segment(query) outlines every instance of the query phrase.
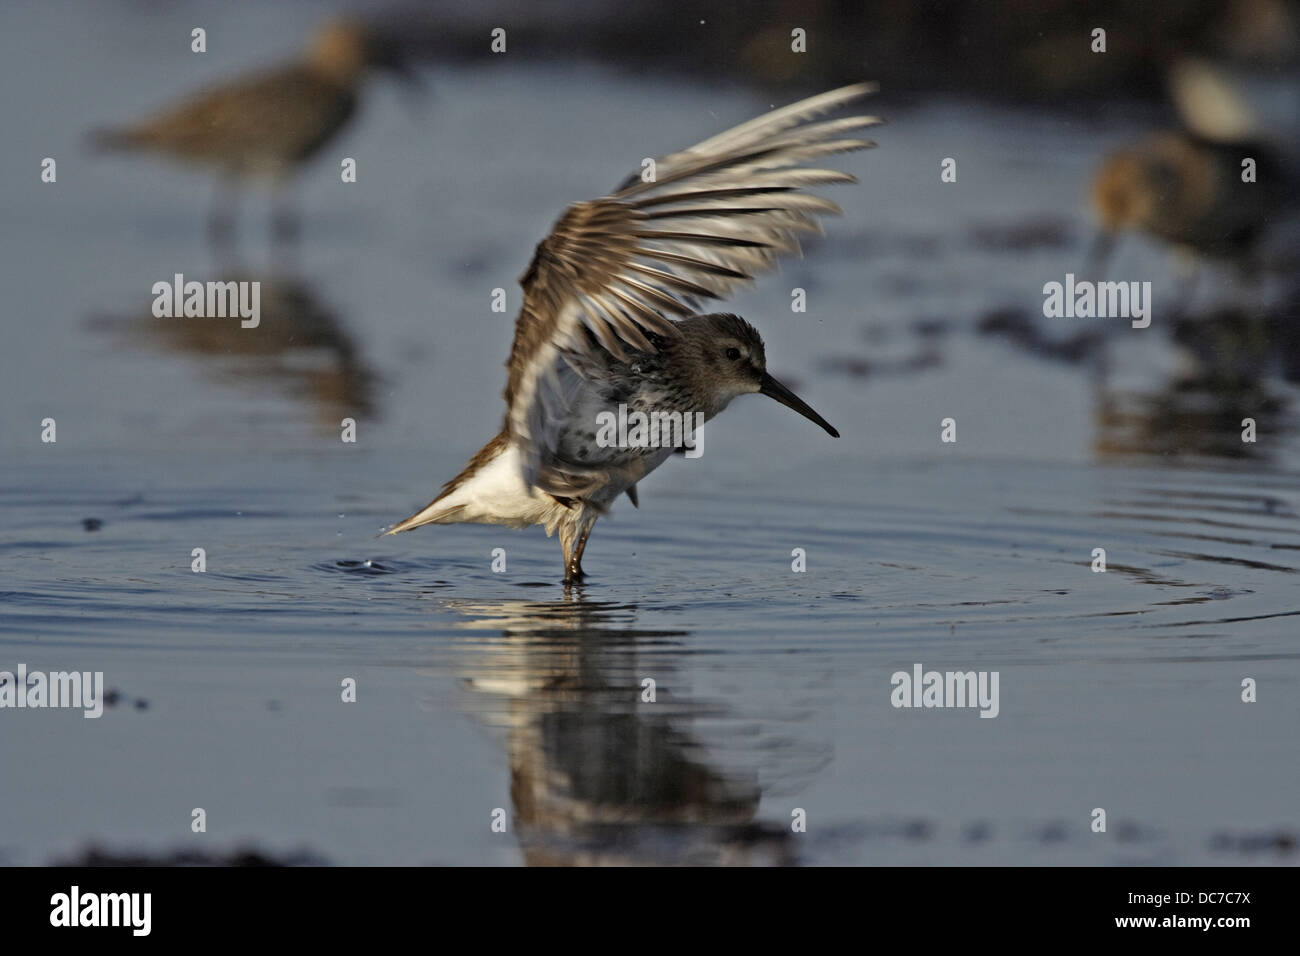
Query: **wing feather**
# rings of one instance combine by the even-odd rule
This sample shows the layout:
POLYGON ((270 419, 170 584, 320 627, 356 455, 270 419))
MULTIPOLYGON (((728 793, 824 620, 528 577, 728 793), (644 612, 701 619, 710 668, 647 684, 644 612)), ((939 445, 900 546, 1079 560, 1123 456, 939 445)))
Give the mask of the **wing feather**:
POLYGON ((657 161, 651 181, 633 173, 607 198, 571 205, 539 246, 523 278, 524 300, 508 362, 506 434, 523 449, 524 478, 534 485, 548 471, 555 481, 576 482, 572 462, 559 463, 556 450, 565 415, 589 384, 587 370, 613 359, 625 360, 629 351, 654 352, 651 336, 672 337, 679 333, 669 317, 694 314, 699 299, 723 297, 775 266, 779 254, 800 255, 799 236, 823 231, 818 217, 841 214, 837 204, 803 190, 818 186, 857 182, 849 173, 808 165, 830 156, 874 146, 855 133, 879 122, 874 116, 823 117, 875 91, 874 84, 857 84, 815 96, 773 111, 657 161))

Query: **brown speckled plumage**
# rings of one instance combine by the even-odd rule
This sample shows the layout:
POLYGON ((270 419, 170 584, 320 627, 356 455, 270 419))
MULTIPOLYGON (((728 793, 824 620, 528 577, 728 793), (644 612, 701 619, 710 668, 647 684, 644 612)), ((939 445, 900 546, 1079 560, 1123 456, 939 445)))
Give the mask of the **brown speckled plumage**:
POLYGON ((746 321, 730 314, 696 315, 699 300, 722 298, 737 286, 774 267, 780 253, 799 253, 799 235, 822 231, 817 217, 840 213, 835 203, 804 191, 808 187, 856 181, 844 172, 806 167, 814 159, 875 145, 853 134, 880 121, 862 115, 817 122, 817 118, 873 91, 862 83, 801 101, 656 161, 653 179, 631 176, 609 197, 570 206, 538 247, 521 280, 524 296, 507 365, 506 414, 502 430, 431 503, 389 530, 390 534, 427 524, 474 521, 519 527, 537 523, 561 534, 568 582, 581 576, 581 557, 592 524, 621 493, 634 498, 636 482, 671 454, 671 449, 598 446, 592 439, 596 417, 617 407, 699 414, 707 421, 740 394, 763 392, 838 434, 815 412, 767 374, 761 337, 746 321))
POLYGON ((1280 207, 1289 202, 1295 186, 1282 176, 1273 151, 1260 142, 1214 142, 1184 130, 1162 131, 1108 157, 1097 172, 1092 185, 1092 203, 1102 229, 1111 234, 1126 229, 1144 232, 1168 243, 1204 255, 1237 260, 1249 255, 1280 207), (1255 182, 1242 181, 1243 161, 1252 158, 1256 164, 1255 182))
POLYGON ((372 55, 372 41, 363 27, 349 22, 332 22, 318 33, 301 61, 222 84, 167 108, 155 116, 124 128, 94 133, 94 140, 104 147, 151 149, 185 160, 209 164, 235 174, 283 175, 313 155, 344 126, 356 109, 358 86, 372 55))

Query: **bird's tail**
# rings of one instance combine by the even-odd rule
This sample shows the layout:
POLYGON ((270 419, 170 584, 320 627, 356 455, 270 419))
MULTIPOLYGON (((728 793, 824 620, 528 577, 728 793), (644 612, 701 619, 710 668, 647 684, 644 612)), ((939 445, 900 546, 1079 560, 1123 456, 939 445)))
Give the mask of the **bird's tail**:
POLYGON ((390 535, 410 530, 431 523, 457 523, 458 515, 465 509, 463 504, 449 506, 443 499, 439 498, 411 516, 397 523, 385 531, 382 535, 390 535))

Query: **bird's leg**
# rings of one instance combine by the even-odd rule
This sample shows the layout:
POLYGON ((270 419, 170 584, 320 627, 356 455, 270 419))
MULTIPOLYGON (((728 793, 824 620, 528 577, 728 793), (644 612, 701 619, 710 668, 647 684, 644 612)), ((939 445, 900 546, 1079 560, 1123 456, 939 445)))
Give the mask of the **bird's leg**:
POLYGON ((1179 250, 1174 259, 1175 271, 1178 284, 1169 313, 1172 318, 1181 319, 1188 313, 1201 277, 1202 267, 1192 254, 1179 250))
POLYGON ((566 586, 573 583, 572 569, 573 565, 573 555, 576 530, 574 526, 566 522, 562 524, 559 530, 559 534, 565 568, 565 577, 563 582, 566 586))
POLYGON ((581 530, 573 529, 561 530, 561 543, 564 556, 566 571, 564 582, 565 586, 580 582, 585 576, 581 566, 581 560, 594 522, 585 523, 581 530))
POLYGON ((234 174, 226 173, 219 178, 213 195, 213 201, 209 221, 209 240, 214 247, 221 250, 227 249, 231 246, 234 232, 236 201, 236 188, 234 174))
POLYGON ((570 576, 577 580, 584 578, 585 574, 581 567, 581 562, 589 536, 594 525, 588 524, 581 533, 575 547, 574 552, 569 571, 570 576))
POLYGON ((289 197, 289 188, 285 182, 277 181, 273 188, 272 207, 272 233, 274 241, 287 243, 296 240, 299 230, 298 218, 289 197))

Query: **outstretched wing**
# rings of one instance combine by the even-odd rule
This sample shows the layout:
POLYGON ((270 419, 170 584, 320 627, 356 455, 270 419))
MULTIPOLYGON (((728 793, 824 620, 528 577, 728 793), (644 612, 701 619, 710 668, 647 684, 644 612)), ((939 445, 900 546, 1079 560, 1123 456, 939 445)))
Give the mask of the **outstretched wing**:
POLYGON ((799 234, 822 232, 817 217, 841 212, 835 203, 804 191, 810 187, 857 180, 847 173, 808 166, 823 157, 876 145, 853 134, 880 121, 863 115, 821 121, 820 117, 876 90, 873 84, 857 84, 812 97, 760 117, 685 150, 656 160, 653 176, 632 175, 609 197, 570 206, 539 246, 523 278, 524 298, 508 363, 506 430, 524 451, 524 478, 535 485, 541 464, 556 447, 560 425, 586 382, 583 370, 605 351, 622 360, 630 350, 654 352, 647 333, 673 337, 678 332, 669 317, 694 314, 699 299, 724 297, 737 285, 773 268, 779 253, 799 254, 799 234))

